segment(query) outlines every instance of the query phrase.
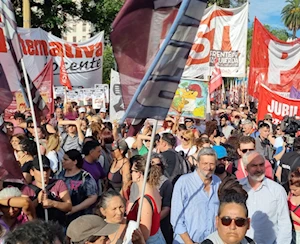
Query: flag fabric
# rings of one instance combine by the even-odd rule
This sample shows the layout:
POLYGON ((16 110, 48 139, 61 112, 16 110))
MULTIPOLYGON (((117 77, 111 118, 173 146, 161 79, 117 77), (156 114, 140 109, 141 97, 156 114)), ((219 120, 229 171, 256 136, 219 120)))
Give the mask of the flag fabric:
POLYGON ((8 182, 23 183, 25 183, 21 169, 21 168, 15 158, 14 154, 13 149, 6 134, 1 131, 0 134, 0 145, 1 143, 0 152, 0 180, 8 182))
POLYGON ((223 81, 220 68, 218 64, 218 58, 215 59, 215 64, 214 69, 212 73, 212 74, 209 86, 209 92, 211 93, 215 90, 221 86, 223 81))
POLYGON ((67 72, 66 69, 64 59, 65 58, 61 57, 60 70, 60 83, 61 85, 66 87, 70 90, 72 90, 72 86, 67 72))
POLYGON ((273 91, 278 92, 283 95, 288 97, 292 86, 293 86, 300 91, 300 64, 299 60, 300 46, 300 39, 298 38, 291 42, 285 42, 279 39, 268 31, 259 20, 255 18, 252 39, 252 43, 250 61, 250 68, 248 84, 248 94, 258 99, 259 98, 260 86, 261 84, 265 85, 273 91))
POLYGON ((233 85, 233 81, 231 78, 230 83, 229 98, 231 106, 234 102, 234 94, 233 85))
MULTIPOLYGON (((4 32, 4 36, 6 37, 6 41, 8 44, 12 55, 14 59, 18 62, 20 61, 23 55, 22 52, 18 38, 17 27, 17 23, 15 18, 14 9, 11 1, 9 0, 1 0, 0 3, 0 12, 1 14, 0 21, 4 28, 2 29, 4 32)), ((2 48, 7 48, 3 46, 2 48)))
POLYGON ((41 96, 48 109, 44 111, 44 109, 42 109, 43 115, 46 116, 48 115, 48 111, 49 109, 49 114, 50 114, 54 113, 53 86, 53 58, 50 58, 48 62, 45 66, 43 70, 41 72, 35 79, 33 83, 41 96))
POLYGON ((235 79, 234 82, 234 103, 238 104, 239 100, 238 88, 237 79, 235 79))
MULTIPOLYGON (((0 64, 0 95, 1 93, 0 100, 0 114, 2 114, 6 108, 10 105, 13 99, 13 95, 11 91, 5 75, 1 62, 0 64)), ((1 127, 1 123, 0 125, 1 127)))
POLYGON ((201 19, 206 5, 206 0, 166 0, 127 0, 113 23, 113 30, 110 36, 115 56, 120 74, 120 79, 125 108, 127 109, 123 119, 128 118, 134 118, 139 119, 150 118, 162 120, 166 117, 182 75, 186 61, 194 40, 201 19))
MULTIPOLYGON (((22 52, 19 41, 17 31, 17 24, 15 18, 13 6, 10 0, 5 1, 1 0, 0 3, 0 12, 1 16, 0 31, 1 48, 0 49, 0 61, 3 67, 4 72, 6 77, 14 75, 14 79, 8 81, 9 86, 11 91, 17 91, 19 88, 19 83, 23 86, 25 91, 27 91, 26 88, 25 79, 24 75, 27 75, 29 82, 29 86, 31 93, 35 109, 37 121, 38 123, 41 116, 49 113, 49 109, 48 109, 46 104, 43 100, 39 92, 29 78, 28 75, 23 73, 21 66, 22 58, 22 52), (2 45, 3 42, 6 45, 2 45)), ((25 97, 25 101, 29 99, 25 97)))
POLYGON ((290 98, 296 99, 300 99, 300 90, 298 90, 293 86, 292 85, 290 92, 290 98))

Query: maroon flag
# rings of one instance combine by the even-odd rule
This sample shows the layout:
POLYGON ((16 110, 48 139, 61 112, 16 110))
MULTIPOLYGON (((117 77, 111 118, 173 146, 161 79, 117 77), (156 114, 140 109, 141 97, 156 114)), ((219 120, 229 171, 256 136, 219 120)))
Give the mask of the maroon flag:
POLYGON ((44 116, 46 116, 46 117, 51 114, 54 113, 54 109, 53 90, 53 58, 51 58, 41 72, 35 79, 33 82, 34 85, 43 99, 43 101, 47 106, 47 110, 45 110, 45 105, 41 110, 44 116))
MULTIPOLYGON (((26 88, 24 75, 27 75, 29 82, 30 89, 35 109, 37 121, 44 114, 50 112, 46 104, 43 100, 39 92, 34 85, 30 79, 27 74, 24 74, 21 68, 20 61, 22 58, 22 52, 19 41, 17 33, 17 24, 15 18, 13 6, 10 0, 5 1, 0 1, 0 61, 3 66, 4 73, 11 73, 15 74, 15 81, 10 81, 9 85, 12 91, 20 90, 19 84, 21 84, 26 92, 26 88)), ((26 97, 25 100, 29 100, 26 97)))
POLYGON ((1 131, 0 134, 0 145, 1 143, 0 152, 0 180, 4 181, 20 183, 25 183, 21 169, 15 158, 12 146, 11 145, 7 136, 1 131))
POLYGON ((176 0, 161 1, 149 0, 127 0, 119 13, 113 23, 113 31, 110 36, 113 47, 115 57, 118 65, 118 69, 120 73, 120 80, 124 104, 126 109, 145 74, 157 52, 159 49, 160 45, 177 14, 178 9, 176 6, 182 1, 176 0), (155 4, 161 2, 162 7, 155 4))
POLYGON ((193 44, 195 36, 197 32, 201 18, 207 4, 206 0, 127 0, 113 23, 113 30, 110 36, 112 43, 114 54, 117 61, 123 98, 126 112, 123 118, 132 118, 141 120, 147 118, 162 120, 166 117, 182 75, 187 58, 193 44))

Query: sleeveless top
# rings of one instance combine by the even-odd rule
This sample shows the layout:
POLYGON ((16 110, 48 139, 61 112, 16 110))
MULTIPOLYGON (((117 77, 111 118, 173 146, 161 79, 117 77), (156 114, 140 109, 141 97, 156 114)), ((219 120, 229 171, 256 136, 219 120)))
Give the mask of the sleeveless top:
MULTIPOLYGON (((300 207, 298 208, 297 208, 298 206, 293 205, 290 200, 291 196, 291 194, 289 194, 288 200, 288 204, 289 210, 294 212, 298 218, 299 216, 300 218, 300 207)), ((300 223, 299 223, 295 221, 293 221, 293 225, 294 224, 298 226, 300 226, 300 223)))
MULTIPOLYGON (((150 232, 150 236, 152 236, 156 234, 159 230, 160 226, 160 213, 158 213, 157 208, 155 201, 150 195, 147 194, 144 196, 151 206, 153 211, 152 216, 152 224, 150 232)), ((138 202, 140 198, 138 198, 134 203, 132 207, 127 216, 127 220, 132 220, 136 221, 138 212, 139 204, 138 202)))
POLYGON ((119 169, 114 173, 113 174, 110 170, 108 174, 108 179, 110 184, 113 188, 115 190, 119 192, 121 190, 123 182, 123 179, 121 174, 120 171, 126 162, 125 160, 120 168, 121 169, 119 169))

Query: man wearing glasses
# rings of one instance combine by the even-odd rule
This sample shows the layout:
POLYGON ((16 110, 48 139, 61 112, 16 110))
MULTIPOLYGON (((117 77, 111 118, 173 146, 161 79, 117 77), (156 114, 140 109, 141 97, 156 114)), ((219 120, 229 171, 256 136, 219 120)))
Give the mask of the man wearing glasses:
POLYGON ((260 244, 291 243, 292 235, 292 228, 289 211, 287 203, 287 195, 283 187, 277 183, 265 177, 265 159, 258 151, 249 151, 244 154, 242 158, 243 165, 248 174, 246 178, 240 180, 240 183, 248 194, 247 206, 249 213, 249 217, 251 220, 250 228, 247 232, 247 236, 253 239, 260 244))
MULTIPOLYGON (((244 167, 244 166, 242 163, 242 158, 247 152, 256 150, 255 149, 255 140, 253 137, 249 136, 244 136, 240 137, 237 151, 240 157, 241 158, 237 161, 235 175, 238 180, 244 178, 248 176, 248 174, 244 167)), ((272 179, 273 179, 273 171, 271 163, 267 160, 265 160, 266 177, 272 179)))

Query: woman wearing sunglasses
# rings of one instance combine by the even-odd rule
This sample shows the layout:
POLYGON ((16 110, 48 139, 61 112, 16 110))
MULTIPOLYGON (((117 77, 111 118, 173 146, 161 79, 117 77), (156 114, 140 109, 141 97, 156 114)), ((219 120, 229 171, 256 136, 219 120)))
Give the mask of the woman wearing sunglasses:
POLYGON ((216 218, 216 223, 217 231, 208 236, 209 237, 200 244, 256 244, 251 238, 245 236, 250 224, 250 220, 248 217, 248 211, 246 203, 248 196, 246 191, 242 187, 236 180, 230 178, 226 178, 221 184, 218 192, 220 203, 218 214, 216 218))
POLYGON ((183 151, 184 153, 184 155, 192 155, 197 151, 197 147, 194 145, 195 137, 193 131, 190 129, 183 132, 181 138, 181 145, 179 145, 174 149, 178 152, 183 151))

